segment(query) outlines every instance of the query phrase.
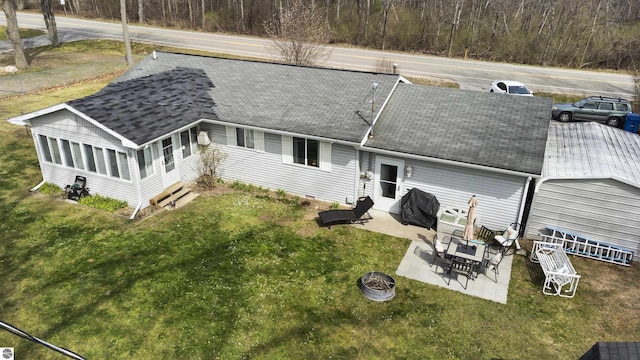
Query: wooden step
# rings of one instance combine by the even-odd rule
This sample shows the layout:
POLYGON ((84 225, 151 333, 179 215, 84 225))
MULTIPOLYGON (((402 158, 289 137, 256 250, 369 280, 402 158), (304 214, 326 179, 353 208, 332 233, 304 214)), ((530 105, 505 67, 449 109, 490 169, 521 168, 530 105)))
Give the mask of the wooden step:
POLYGON ((175 183, 166 188, 159 194, 155 196, 149 200, 151 206, 161 206, 158 204, 167 198, 180 191, 184 188, 184 184, 180 181, 179 181, 175 183))
POLYGON ((159 202, 157 206, 162 207, 163 207, 171 203, 176 201, 191 192, 191 188, 184 187, 183 188, 176 192, 172 194, 168 197, 159 202))

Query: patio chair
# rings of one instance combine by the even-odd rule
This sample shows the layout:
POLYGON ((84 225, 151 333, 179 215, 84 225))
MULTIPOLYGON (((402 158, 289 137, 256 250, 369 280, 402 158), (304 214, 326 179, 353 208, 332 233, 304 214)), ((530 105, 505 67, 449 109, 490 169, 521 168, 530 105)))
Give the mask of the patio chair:
MULTIPOLYGON (((431 264, 430 263, 431 268, 437 261, 441 261, 446 263, 445 255, 446 247, 444 243, 438 238, 437 233, 434 237, 433 244, 433 260, 431 264)), ((437 270, 437 265, 436 267, 436 272, 437 270)))
POLYGON ((448 274, 446 282, 448 286, 450 284, 451 276, 454 271, 462 275, 466 278, 463 287, 466 291, 467 287, 469 278, 474 278, 473 274, 474 264, 466 260, 457 258, 458 257, 453 257, 450 264, 445 272, 448 274))
POLYGON ((507 255, 510 248, 515 244, 518 250, 521 248, 518 242, 519 235, 520 229, 520 224, 516 223, 511 223, 507 228, 502 234, 496 235, 494 237, 495 242, 498 243, 503 253, 503 255, 507 255))
POLYGON ((344 223, 358 223, 362 224, 372 217, 365 217, 365 216, 374 204, 373 200, 369 196, 359 199, 355 207, 351 210, 341 209, 330 210, 319 212, 320 221, 323 226, 328 226, 329 230, 333 224, 344 223))
POLYGON ((495 278, 495 282, 498 283, 499 266, 504 256, 502 252, 499 252, 494 254, 490 254, 488 258, 485 259, 485 275, 490 270, 494 271, 495 278))

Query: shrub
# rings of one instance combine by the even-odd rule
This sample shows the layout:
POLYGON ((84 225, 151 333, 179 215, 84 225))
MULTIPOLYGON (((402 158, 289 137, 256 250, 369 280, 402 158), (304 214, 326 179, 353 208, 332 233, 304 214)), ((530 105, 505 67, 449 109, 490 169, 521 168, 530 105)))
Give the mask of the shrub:
POLYGON ((220 164, 227 156, 227 154, 223 153, 220 149, 214 146, 199 146, 200 161, 199 168, 199 181, 206 189, 212 189, 215 184, 219 182, 219 177, 218 172, 220 164))
POLYGON ((95 194, 97 195, 93 195, 80 198, 78 202, 83 205, 84 205, 101 210, 113 213, 120 209, 124 208, 128 206, 127 202, 99 195, 95 194))
POLYGON ((330 209, 338 209, 340 206, 341 205, 337 202, 332 202, 330 205, 330 209))

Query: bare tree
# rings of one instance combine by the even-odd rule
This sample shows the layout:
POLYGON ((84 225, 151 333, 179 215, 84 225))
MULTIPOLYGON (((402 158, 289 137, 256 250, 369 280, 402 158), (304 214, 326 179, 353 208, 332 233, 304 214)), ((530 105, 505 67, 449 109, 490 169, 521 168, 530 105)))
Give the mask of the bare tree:
POLYGON ((138 21, 140 24, 144 24, 145 23, 144 8, 144 0, 138 0, 138 21))
POLYGON ((455 8, 453 14, 450 32, 449 38, 448 55, 450 58, 453 54, 453 50, 454 36, 455 32, 458 28, 460 21, 460 19, 462 12, 464 0, 455 0, 455 8))
POLYGON ((383 5, 382 14, 382 42, 381 49, 385 51, 385 44, 387 32, 387 26, 388 14, 392 6, 393 6, 394 0, 383 0, 382 5, 383 5))
POLYGON ((212 190, 220 177, 219 171, 220 163, 226 159, 227 154, 221 151, 219 148, 212 145, 200 145, 199 150, 200 160, 198 172, 199 172, 199 177, 198 181, 207 189, 212 190))
POLYGON ((330 51, 323 45, 329 42, 330 34, 325 24, 323 16, 309 7, 301 0, 293 0, 289 5, 281 10, 278 17, 264 23, 265 33, 273 40, 273 48, 282 58, 285 62, 300 65, 312 65, 324 60, 330 55, 330 51))
POLYGON ((131 46, 129 36, 127 21, 126 0, 120 0, 121 19, 122 21, 124 39, 126 52, 126 61, 128 66, 133 66, 133 59, 131 46))
POLYGON ((19 31, 16 14, 16 7, 15 0, 0 0, 2 9, 4 11, 7 24, 6 32, 8 37, 11 42, 14 51, 15 59, 15 66, 21 70, 27 69, 29 65, 26 59, 19 31))
POLYGON ((53 0, 40 0, 40 4, 45 23, 48 33, 49 38, 52 46, 56 47, 59 46, 59 43, 55 18, 51 2, 53 0))

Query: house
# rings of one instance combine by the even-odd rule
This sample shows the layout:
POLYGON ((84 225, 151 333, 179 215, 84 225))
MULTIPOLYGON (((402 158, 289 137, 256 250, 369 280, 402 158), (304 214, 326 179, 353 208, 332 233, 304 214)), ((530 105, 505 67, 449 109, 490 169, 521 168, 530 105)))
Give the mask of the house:
POLYGON ((640 169, 640 136, 620 129, 592 122, 563 124, 550 127, 542 176, 535 185, 535 190, 526 231, 527 237, 534 238, 548 225, 595 241, 602 242, 632 250, 637 254, 640 250, 640 169))
POLYGON ((86 176, 91 192, 127 201, 136 210, 149 206, 149 200, 176 181, 191 182, 199 176, 199 146, 217 146, 226 156, 220 167, 220 177, 331 202, 352 203, 359 197, 370 195, 379 210, 397 212, 400 197, 413 187, 436 195, 442 207, 464 207, 473 193, 480 199, 476 214, 486 226, 502 228, 522 217, 529 184, 541 176, 552 99, 507 96, 482 92, 414 85, 400 75, 369 72, 307 67, 162 52, 154 52, 96 94, 10 119, 11 123, 31 127, 44 181, 62 186, 71 182, 76 174, 86 176))

